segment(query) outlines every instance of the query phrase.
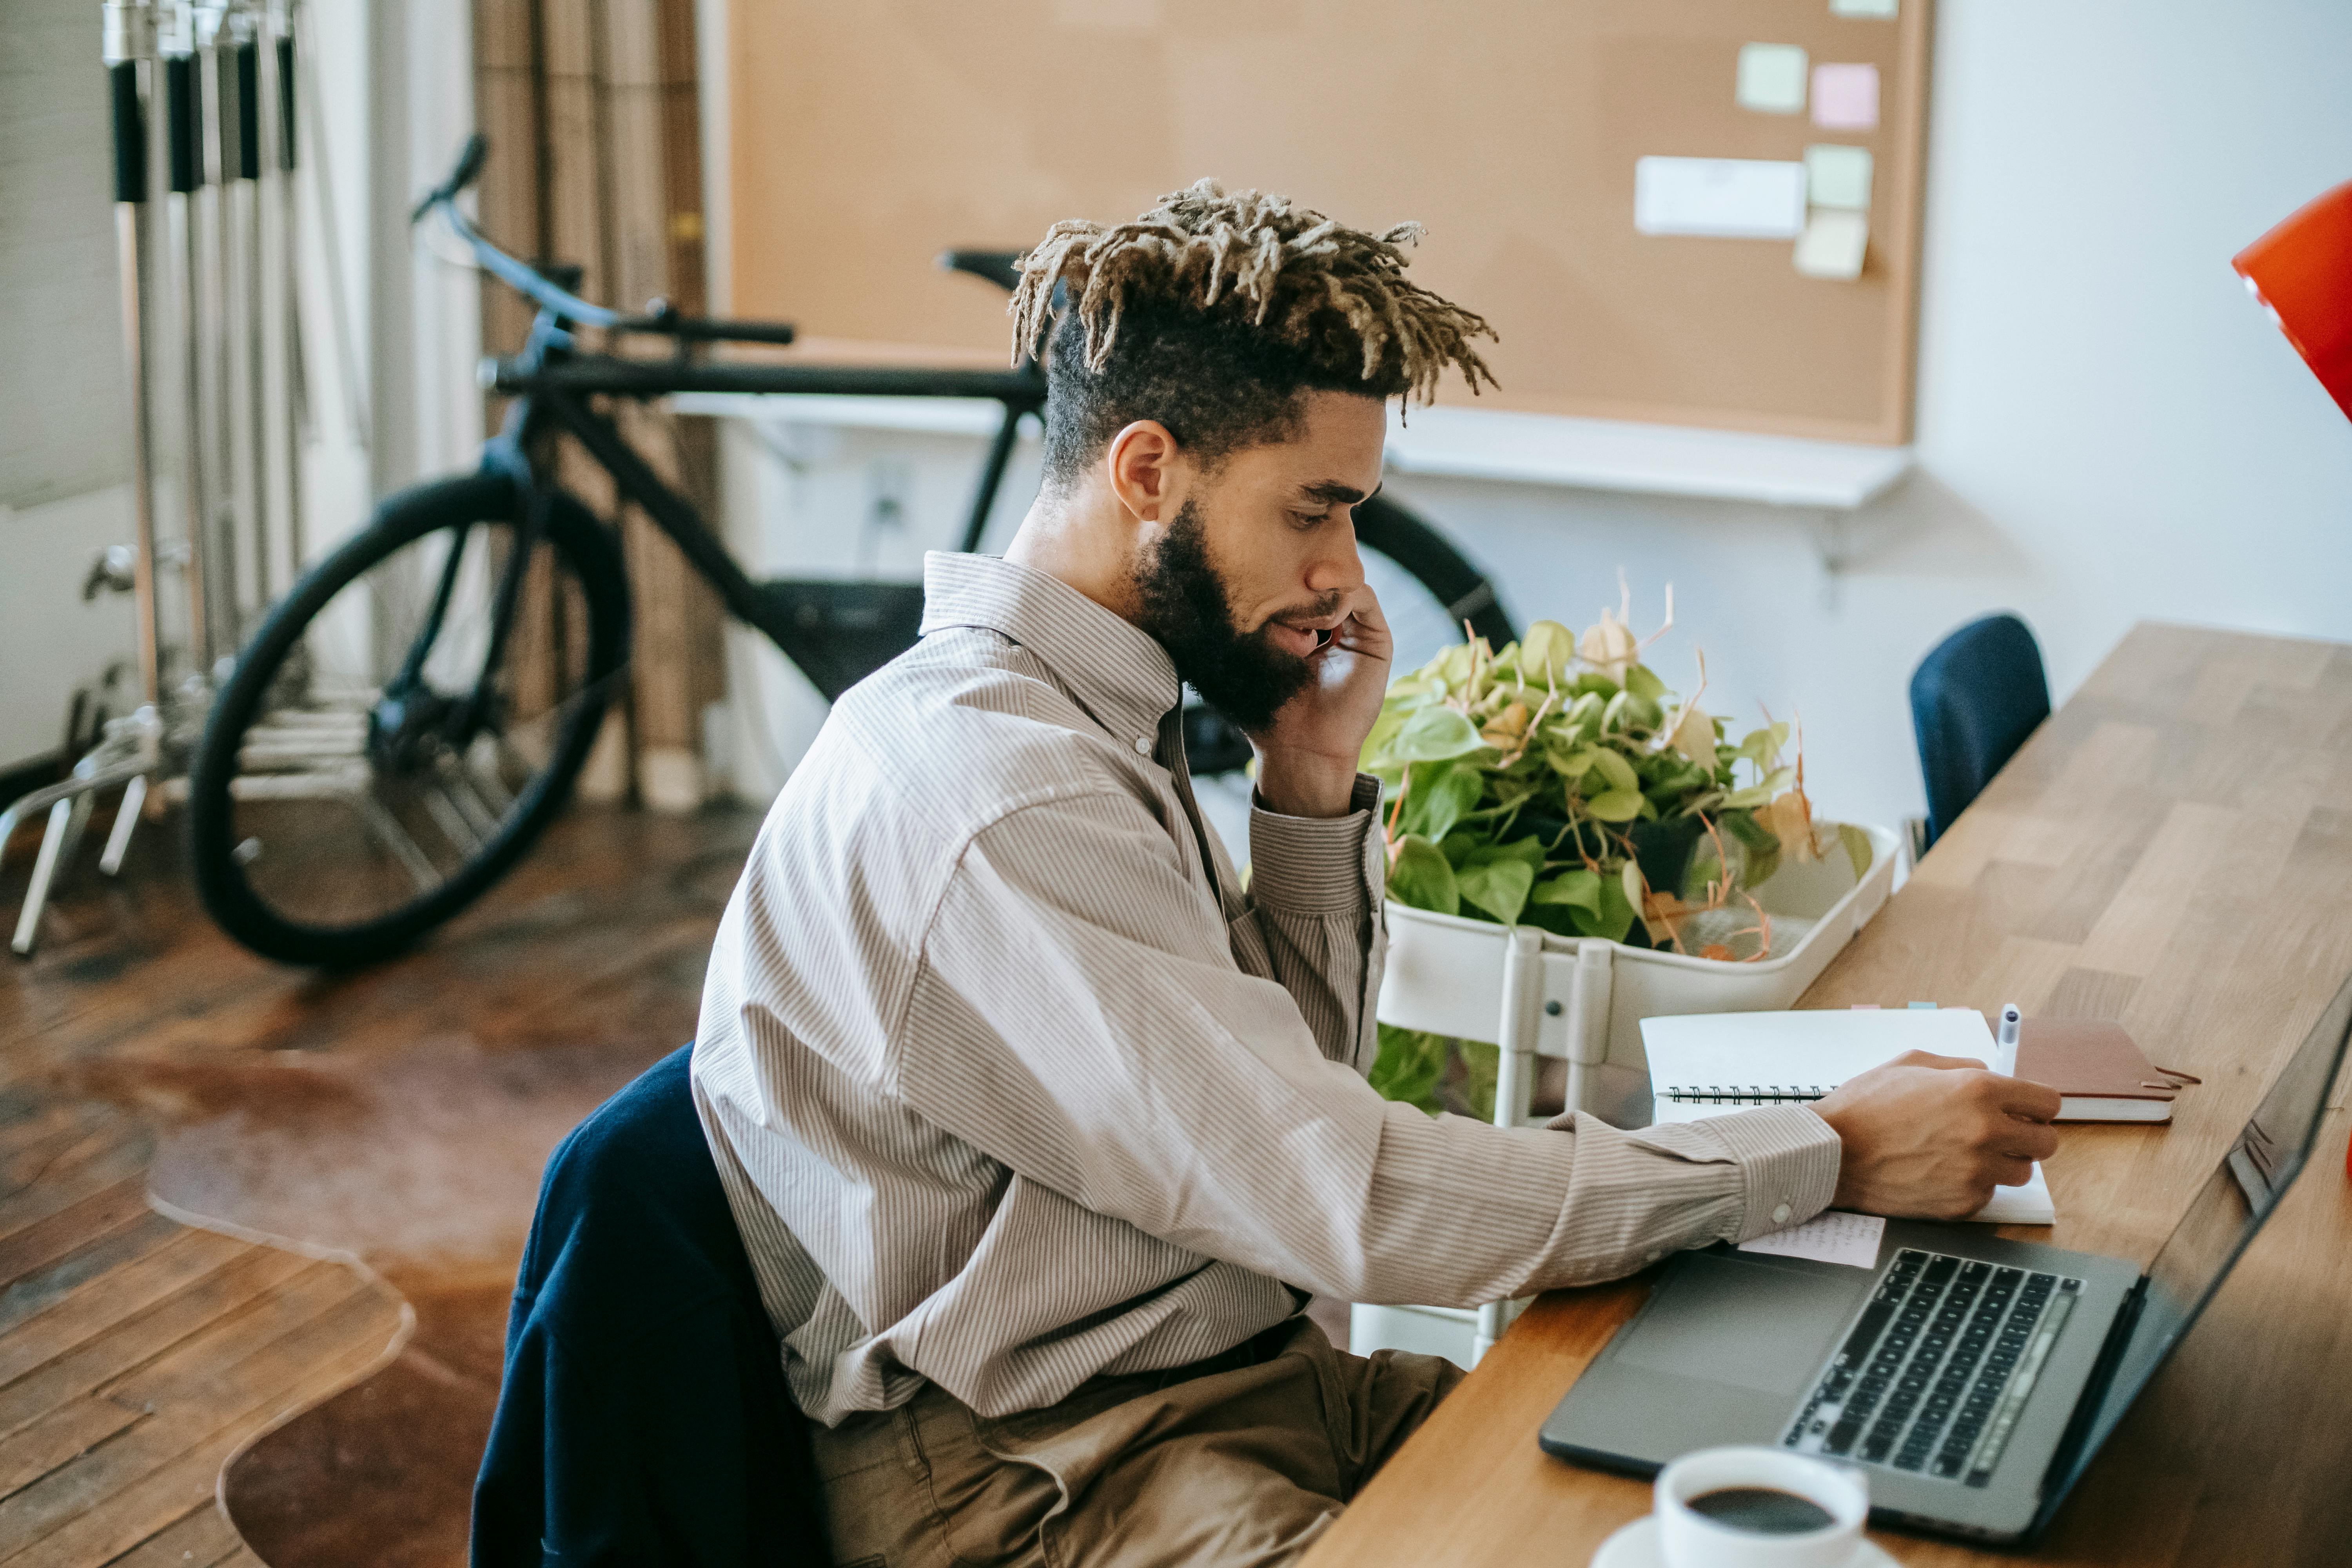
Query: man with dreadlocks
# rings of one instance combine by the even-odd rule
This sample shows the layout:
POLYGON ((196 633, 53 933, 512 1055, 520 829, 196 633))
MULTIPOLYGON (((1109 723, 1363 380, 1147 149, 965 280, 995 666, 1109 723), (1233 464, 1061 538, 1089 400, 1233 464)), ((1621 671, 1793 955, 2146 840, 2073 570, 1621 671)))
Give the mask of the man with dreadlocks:
POLYGON ((1469 1305, 1633 1272, 1672 1248, 1760 1235, 1839 1201, 1887 1213, 1963 1215, 2051 1142, 1935 1058, 1864 1076, 1827 1101, 1628 1134, 1579 1114, 1547 1131, 1506 1130, 1382 1101, 1367 1084, 1383 945, 1378 785, 1356 768, 1387 680, 1391 639, 1355 552, 1350 511, 1380 484, 1386 398, 1431 393, 1448 365, 1480 385, 1486 322, 1403 277, 1412 226, 1364 234, 1276 197, 1199 184, 1128 225, 1058 224, 1024 259, 1014 338, 1048 364, 1045 486, 1003 559, 932 554, 921 643, 844 696, 771 813, 714 943, 693 1066, 698 1108, 813 1437, 835 1560, 853 1565, 1275 1563, 1295 1558, 1462 1375, 1432 1356, 1341 1354, 1300 1312, 1307 1297, 1469 1305), (1250 733, 1259 756, 1247 885, 1194 804, 1178 709, 1186 679, 1250 733))

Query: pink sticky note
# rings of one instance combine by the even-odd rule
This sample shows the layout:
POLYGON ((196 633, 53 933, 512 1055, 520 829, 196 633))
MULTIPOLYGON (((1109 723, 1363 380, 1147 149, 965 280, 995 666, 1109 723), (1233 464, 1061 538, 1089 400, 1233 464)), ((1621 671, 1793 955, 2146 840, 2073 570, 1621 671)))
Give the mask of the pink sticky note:
POLYGON ((1814 66, 1811 75, 1811 102, 1813 123, 1824 129, 1864 131, 1876 129, 1879 118, 1879 79, 1876 66, 1866 63, 1824 63, 1814 66))

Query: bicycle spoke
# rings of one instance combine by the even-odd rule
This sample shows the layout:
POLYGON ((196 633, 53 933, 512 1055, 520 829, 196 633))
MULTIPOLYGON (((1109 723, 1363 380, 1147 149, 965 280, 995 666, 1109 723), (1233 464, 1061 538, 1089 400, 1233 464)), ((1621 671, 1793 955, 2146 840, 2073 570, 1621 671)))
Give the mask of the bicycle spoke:
POLYGON ((429 892, 442 881, 440 871, 401 826, 394 816, 370 792, 362 792, 355 797, 361 815, 377 838, 410 873, 419 891, 429 892))

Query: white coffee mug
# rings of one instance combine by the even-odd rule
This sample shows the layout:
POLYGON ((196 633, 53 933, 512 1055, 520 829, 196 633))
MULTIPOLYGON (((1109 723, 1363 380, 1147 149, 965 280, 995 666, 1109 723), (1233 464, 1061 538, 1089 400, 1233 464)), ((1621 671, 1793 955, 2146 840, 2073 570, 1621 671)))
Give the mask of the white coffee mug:
POLYGON ((1654 1484, 1659 1548, 1666 1568, 1845 1568, 1858 1554, 1869 1506, 1866 1479, 1859 1470, 1766 1447, 1724 1447, 1693 1452, 1664 1467, 1654 1484), (1760 1489, 1801 1498, 1830 1516, 1828 1524, 1798 1532, 1783 1533, 1740 1528, 1692 1508, 1693 1500, 1734 1489, 1760 1489))

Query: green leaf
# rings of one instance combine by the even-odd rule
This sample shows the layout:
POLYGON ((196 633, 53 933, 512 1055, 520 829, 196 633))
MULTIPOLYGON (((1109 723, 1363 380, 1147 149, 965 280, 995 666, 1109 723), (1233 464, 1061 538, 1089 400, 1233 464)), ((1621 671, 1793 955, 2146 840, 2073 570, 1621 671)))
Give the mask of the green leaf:
POLYGON ((1460 913, 1460 893, 1454 868, 1437 846, 1416 835, 1408 835, 1401 841, 1388 877, 1388 893, 1406 905, 1451 915, 1460 913))
POLYGON ((1555 739, 1547 744, 1546 760, 1554 771, 1571 783, 1582 778, 1594 764, 1596 754, 1594 749, 1555 739))
POLYGON ((1759 852, 1771 852, 1779 849, 1779 841, 1769 827, 1756 820, 1751 811, 1745 809, 1727 809, 1717 819, 1723 829, 1747 848, 1759 852))
POLYGON ((1580 908, 1596 916, 1601 912, 1601 878, 1591 870, 1577 868, 1538 884, 1530 893, 1529 902, 1538 905, 1563 905, 1580 908))
POLYGON ((1432 658, 1420 673, 1439 682, 1444 688, 1450 689, 1468 680, 1475 658, 1475 645, 1465 642, 1452 645, 1432 658))
POLYGON ((1479 845, 1468 850, 1457 864, 1463 868, 1502 861, 1515 861, 1525 864, 1533 872, 1539 873, 1546 860, 1543 841, 1538 837, 1530 835, 1507 843, 1490 843, 1479 845))
POLYGON ((1532 624, 1519 646, 1516 663, 1528 681, 1555 686, 1565 677, 1575 654, 1576 636, 1559 622, 1541 620, 1532 624))
POLYGON ((1838 830, 1841 841, 1846 851, 1857 881, 1867 876, 1874 857, 1869 836, 1864 829, 1853 824, 1839 824, 1838 830))
POLYGON ((1494 1114, 1494 1104, 1499 1075, 1499 1050, 1496 1045, 1459 1039, 1453 1043, 1465 1068, 1459 1090, 1470 1116, 1491 1124, 1494 1114))
POLYGON ((1418 699, 1401 698, 1399 690, 1392 689, 1366 738, 1360 755, 1360 765, 1369 769, 1385 762, 1384 750, 1419 704, 1418 699))
POLYGON ((1669 690, 1661 679, 1644 666, 1637 663, 1628 668, 1623 686, 1625 690, 1636 696, 1655 702, 1667 695, 1669 690))
POLYGON ((1485 785, 1486 776, 1476 766, 1460 763, 1443 763, 1433 766, 1426 763, 1411 780, 1406 795, 1402 823, 1406 830, 1433 842, 1442 841, 1465 814, 1475 807, 1485 785))
POLYGON ((1585 802, 1585 808, 1592 816, 1601 821, 1613 823, 1629 821, 1640 816, 1646 802, 1638 789, 1613 789, 1585 802))
POLYGON ((1731 793, 1723 803, 1727 808, 1750 808, 1766 805, 1793 783, 1795 774, 1793 767, 1783 767, 1773 772, 1759 783, 1731 793))
POLYGON ((1580 935, 1621 942, 1632 927, 1634 908, 1627 899, 1618 879, 1597 879, 1601 906, 1598 914, 1590 914, 1580 909, 1570 910, 1571 920, 1580 935))
POLYGON ((1504 924, 1515 923, 1525 904, 1536 874, 1522 859, 1493 858, 1465 867, 1458 875, 1458 898, 1481 909, 1504 924))
POLYGON ((1593 754, 1593 765, 1612 791, 1636 790, 1640 789, 1640 779, 1632 763, 1613 749, 1596 748, 1593 754))
POLYGON ((1448 706, 1433 704, 1415 711, 1403 722, 1389 747, 1388 754, 1395 759, 1416 762, 1450 760, 1481 749, 1485 743, 1467 716, 1448 706))
POLYGON ((1383 1024, 1378 1026, 1379 1053, 1368 1077, 1370 1086, 1385 1099, 1413 1105, 1433 1117, 1444 1109, 1437 1092, 1447 1066, 1446 1042, 1444 1037, 1423 1032, 1406 1030, 1383 1024))
POLYGON ((1768 770, 1775 764, 1780 748, 1785 744, 1790 731, 1789 724, 1784 721, 1749 731, 1742 740, 1735 753, 1756 763, 1760 770, 1768 770))

